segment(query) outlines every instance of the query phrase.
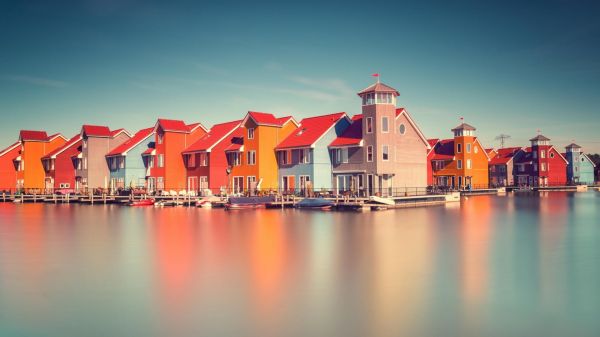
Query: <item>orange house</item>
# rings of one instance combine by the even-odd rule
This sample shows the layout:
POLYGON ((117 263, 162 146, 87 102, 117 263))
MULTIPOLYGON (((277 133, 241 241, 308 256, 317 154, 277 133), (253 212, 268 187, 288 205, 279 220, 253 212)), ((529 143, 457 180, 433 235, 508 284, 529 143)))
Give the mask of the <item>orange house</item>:
POLYGON ((20 130, 19 140, 21 147, 20 154, 14 161, 17 168, 17 182, 16 187, 19 189, 37 189, 41 190, 45 188, 45 172, 41 158, 55 149, 66 143, 67 139, 60 134, 55 134, 49 137, 45 131, 20 130))
POLYGON ((9 192, 14 189, 15 189, 16 185, 17 177, 15 165, 15 159, 19 156, 20 148, 20 142, 15 142, 15 143, 4 149, 0 153, 0 191, 4 191, 9 192))
POLYGON ((182 154, 184 150, 206 134, 208 131, 201 123, 187 124, 180 120, 158 119, 154 129, 155 133, 155 139, 154 150, 144 153, 144 162, 147 168, 146 180, 148 191, 174 191, 178 192, 186 189, 187 185, 187 173, 182 154))
POLYGON ((278 177, 278 168, 275 147, 298 127, 297 121, 291 116, 276 118, 273 114, 249 111, 241 124, 245 130, 241 144, 233 143, 226 150, 228 162, 231 169, 229 176, 229 185, 235 194, 247 190, 275 190, 279 188, 278 177))
POLYGON ((430 156, 432 171, 432 179, 433 185, 459 189, 466 188, 489 188, 489 173, 488 165, 490 158, 486 150, 474 134, 475 128, 469 124, 464 123, 451 130, 454 134, 454 139, 436 140, 430 140, 433 150, 430 156))

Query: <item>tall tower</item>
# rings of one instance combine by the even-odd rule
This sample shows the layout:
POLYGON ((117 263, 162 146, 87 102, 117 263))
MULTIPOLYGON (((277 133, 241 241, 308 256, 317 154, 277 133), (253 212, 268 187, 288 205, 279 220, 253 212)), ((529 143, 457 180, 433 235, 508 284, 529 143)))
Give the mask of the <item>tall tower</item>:
POLYGON ((569 183, 578 183, 580 179, 581 166, 582 156, 581 146, 574 143, 572 143, 565 147, 566 151, 566 158, 568 162, 567 171, 567 179, 569 183))
POLYGON ((456 160, 456 169, 460 172, 462 176, 459 175, 455 183, 457 187, 472 186, 473 184, 473 178, 474 174, 473 171, 474 153, 478 152, 475 148, 475 132, 476 128, 466 123, 463 122, 461 117, 461 124, 451 130, 454 136, 454 152, 456 160))
POLYGON ((537 178, 533 183, 538 186, 543 186, 547 185, 548 181, 549 171, 549 159, 550 139, 546 137, 539 133, 536 137, 530 139, 531 145, 533 168, 533 176, 537 178))

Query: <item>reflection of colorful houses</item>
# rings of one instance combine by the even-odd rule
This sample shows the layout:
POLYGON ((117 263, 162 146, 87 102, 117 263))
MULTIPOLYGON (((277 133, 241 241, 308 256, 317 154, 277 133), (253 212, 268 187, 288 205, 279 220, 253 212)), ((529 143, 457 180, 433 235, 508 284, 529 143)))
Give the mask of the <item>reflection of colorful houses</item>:
POLYGON ((189 146, 206 134, 208 131, 201 123, 187 124, 181 120, 159 119, 154 127, 155 137, 155 149, 144 152, 145 161, 148 169, 146 173, 147 181, 147 189, 150 191, 174 191, 178 192, 186 189, 187 185, 187 181, 186 168, 182 156, 182 152, 189 146))
POLYGON ((515 185, 541 186, 565 185, 567 176, 567 167, 568 161, 549 143, 550 139, 542 135, 538 135, 530 140, 532 146, 520 150, 514 157, 514 163, 515 167, 514 172, 515 185))
POLYGON ((488 164, 489 160, 489 156, 477 137, 474 134, 475 128, 468 124, 462 123, 451 131, 455 134, 453 139, 437 140, 439 141, 431 140, 431 143, 435 143, 432 155, 430 156, 432 168, 432 180, 434 185, 455 188, 487 188, 489 184, 488 164))
POLYGON ((292 116, 277 118, 272 114, 259 112, 249 112, 241 123, 245 130, 243 138, 243 145, 236 143, 227 148, 228 160, 234 163, 231 168, 230 179, 230 187, 237 193, 246 190, 267 190, 279 188, 277 173, 277 163, 275 151, 275 147, 298 127, 298 124, 292 116))
POLYGON ((67 140, 60 134, 56 134, 48 137, 45 131, 36 131, 22 130, 19 136, 19 140, 21 144, 21 148, 20 155, 14 161, 17 168, 17 188, 34 189, 45 189, 45 171, 42 162, 42 157, 64 144, 67 140))
POLYGON ((210 189, 212 194, 217 194, 222 190, 226 191, 228 182, 227 175, 227 170, 229 165, 225 150, 231 146, 235 140, 243 136, 244 130, 241 126, 241 120, 213 125, 209 132, 183 151, 184 161, 187 172, 187 190, 202 194, 206 189, 210 189))
POLYGON ((76 158, 81 152, 82 139, 80 134, 77 134, 66 142, 64 145, 47 154, 42 159, 45 172, 46 188, 56 191, 67 192, 71 192, 75 187, 75 162, 76 158))
POLYGON ((509 148, 503 148, 494 151, 489 163, 489 180, 491 185, 497 187, 514 186, 514 181, 513 171, 514 165, 514 155, 522 149, 519 147, 511 147, 509 148))
POLYGON ((298 188, 303 193, 308 186, 315 190, 332 190, 331 161, 328 145, 344 132, 351 122, 345 112, 328 115, 306 118, 301 121, 298 128, 277 145, 276 149, 279 171, 280 188, 285 191, 295 192, 298 188))
POLYGON ((594 184, 595 180, 594 172, 595 170, 595 166, 591 159, 586 154, 582 152, 582 147, 573 143, 566 147, 566 153, 563 154, 568 162, 567 169, 567 182, 571 184, 594 184))
POLYGON ((110 130, 107 126, 87 125, 83 125, 80 133, 82 138, 82 148, 81 152, 75 159, 76 173, 75 187, 77 191, 81 191, 85 192, 88 188, 109 188, 110 173, 105 155, 132 137, 125 129, 110 130))
POLYGON ((364 195, 375 195, 405 194, 427 187, 427 151, 429 144, 412 118, 404 108, 396 108, 396 99, 399 94, 397 90, 382 83, 378 82, 358 93, 362 100, 362 115, 353 117, 353 122, 340 137, 336 138, 330 145, 332 160, 333 185, 336 193, 349 192, 364 195))
POLYGON ((146 151, 154 146, 154 128, 146 128, 139 131, 126 141, 115 148, 106 155, 107 162, 110 173, 110 187, 113 189, 134 188, 141 188, 145 187, 146 179, 146 169, 142 155, 146 151))
POLYGON ((15 142, 15 143, 4 149, 0 153, 0 191, 6 191, 8 192, 15 189, 17 177, 16 173, 15 160, 19 155, 21 142, 15 142))

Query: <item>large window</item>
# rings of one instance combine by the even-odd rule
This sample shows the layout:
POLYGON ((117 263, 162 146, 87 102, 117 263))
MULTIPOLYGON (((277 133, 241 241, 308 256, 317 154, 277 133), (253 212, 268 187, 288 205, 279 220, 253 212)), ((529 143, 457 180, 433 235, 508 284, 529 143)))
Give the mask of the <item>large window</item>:
POLYGON ((163 154, 159 154, 158 157, 158 166, 156 166, 160 168, 164 167, 164 156, 163 154))
POLYGON ((299 154, 299 163, 310 163, 310 149, 302 149, 298 150, 299 154))
POLYGON ((385 133, 389 132, 389 128, 388 117, 382 117, 382 123, 381 130, 384 134, 385 133))
POLYGON ((367 162, 373 162, 373 146, 369 145, 368 147, 367 145, 367 162))
POLYGON ((287 165, 291 164, 290 155, 290 151, 286 150, 282 150, 284 151, 278 151, 279 161, 280 165, 287 165))
POLYGON ((227 154, 228 158, 228 161, 229 165, 234 166, 239 166, 241 163, 241 153, 239 152, 231 152, 227 154))
POLYGON ((256 163, 256 151, 248 151, 247 156, 247 164, 250 165, 255 165, 256 163))
POLYGON ((461 143, 457 143, 457 153, 461 153, 462 151, 462 145, 461 143))
POLYGON ((467 165, 467 169, 471 169, 472 167, 472 163, 471 159, 467 159, 466 163, 467 165))
POLYGON ((248 131, 247 134, 248 134, 247 138, 250 139, 254 139, 254 128, 248 128, 247 131, 248 131))
POLYGON ((388 161, 389 159, 389 146, 387 145, 383 145, 382 148, 382 160, 384 161, 388 161))
POLYGON ((371 117, 367 117, 366 120, 366 133, 372 133, 373 131, 373 118, 371 117))

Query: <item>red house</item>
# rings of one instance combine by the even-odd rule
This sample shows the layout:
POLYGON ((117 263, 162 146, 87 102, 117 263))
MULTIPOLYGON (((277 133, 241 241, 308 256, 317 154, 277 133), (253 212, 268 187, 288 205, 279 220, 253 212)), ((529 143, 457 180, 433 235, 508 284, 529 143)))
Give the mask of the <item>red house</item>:
POLYGON ((9 192, 16 188, 17 173, 14 161, 20 154, 21 146, 21 142, 15 142, 15 143, 4 149, 0 152, 0 191, 4 191, 9 192))
POLYGON ((517 185, 535 186, 557 186, 566 185, 567 181, 567 168, 568 162, 565 157, 550 144, 550 139, 540 134, 530 140, 532 146, 520 150, 514 157, 514 180, 517 185))
POLYGON ((244 135, 244 130, 241 126, 241 120, 214 125, 210 131, 193 144, 183 151, 184 162, 186 166, 187 176, 187 185, 188 191, 199 192, 202 194, 206 189, 210 189, 212 194, 217 194, 222 190, 227 189, 228 179, 227 170, 228 166, 228 162, 225 150, 232 145, 235 139, 238 139, 244 135))
POLYGON ((69 193, 74 191, 75 184, 76 168, 75 164, 76 158, 81 152, 82 138, 80 133, 71 138, 62 146, 42 157, 42 161, 46 176, 45 180, 47 189, 52 189, 55 191, 63 193, 69 193))

